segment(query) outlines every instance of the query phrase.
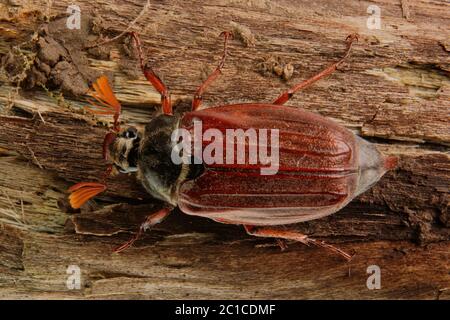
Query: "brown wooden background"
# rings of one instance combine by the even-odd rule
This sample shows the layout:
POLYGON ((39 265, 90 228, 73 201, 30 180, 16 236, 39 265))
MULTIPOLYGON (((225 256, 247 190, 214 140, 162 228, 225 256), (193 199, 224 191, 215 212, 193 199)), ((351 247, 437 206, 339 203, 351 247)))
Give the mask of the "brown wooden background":
POLYGON ((144 215, 162 205, 148 197, 132 176, 111 179, 112 188, 106 195, 80 212, 66 213, 66 189, 74 182, 97 178, 103 169, 100 146, 105 130, 104 119, 95 119, 81 111, 89 82, 103 72, 113 80, 115 91, 124 108, 124 122, 141 126, 150 120, 158 106, 159 96, 141 75, 126 37, 96 48, 88 47, 118 35, 138 16, 145 4, 143 0, 79 1, 83 28, 69 31, 66 26, 68 1, 2 0, 0 4, 0 111, 0 298, 147 298, 151 299, 216 298, 326 298, 405 298, 448 299, 450 284, 450 216, 448 212, 450 176, 449 146, 450 94, 450 5, 444 1, 301 1, 232 0, 198 1, 153 0, 132 29, 140 32, 148 57, 170 89, 178 108, 187 103, 206 74, 214 69, 222 49, 221 30, 233 30, 235 35, 223 73, 205 95, 205 105, 214 105, 238 102, 271 102, 283 90, 319 71, 340 56, 345 48, 344 39, 349 33, 358 32, 361 36, 349 60, 334 74, 295 96, 289 104, 311 110, 332 118, 379 146, 384 153, 399 155, 400 168, 388 174, 372 189, 333 216, 291 227, 357 253, 349 264, 321 249, 292 244, 282 253, 272 240, 251 238, 238 226, 223 225, 205 219, 187 216, 178 211, 149 233, 132 248, 120 254, 111 254, 112 249, 125 241, 144 215), (366 268, 373 263, 381 268, 381 290, 368 290, 366 268), (67 290, 68 265, 79 265, 82 275, 82 289, 67 290), (366 26, 369 5, 377 5, 381 10, 381 30, 370 30, 366 26), (281 67, 289 64, 294 67, 294 74, 286 81, 272 70, 274 61, 281 67))

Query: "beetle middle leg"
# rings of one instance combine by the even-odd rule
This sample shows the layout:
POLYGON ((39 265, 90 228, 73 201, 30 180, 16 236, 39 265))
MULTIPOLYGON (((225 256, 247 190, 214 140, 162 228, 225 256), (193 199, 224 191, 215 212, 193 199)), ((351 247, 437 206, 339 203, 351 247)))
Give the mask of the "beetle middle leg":
POLYGON ((148 216, 145 221, 141 224, 137 233, 128 241, 113 251, 116 253, 120 252, 128 248, 134 244, 142 235, 144 232, 153 226, 157 224, 162 222, 170 213, 173 210, 168 208, 164 208, 148 216))
POLYGON ((336 247, 319 240, 313 239, 305 235, 298 232, 293 231, 273 229, 269 227, 261 227, 246 225, 244 225, 246 232, 250 235, 261 237, 267 237, 278 238, 288 240, 292 240, 297 241, 309 246, 311 244, 328 249, 340 255, 348 261, 352 260, 352 255, 336 247))
POLYGON ((358 36, 356 33, 350 35, 346 38, 347 48, 345 53, 343 57, 337 62, 333 64, 324 70, 310 78, 299 83, 293 87, 286 91, 281 94, 272 104, 281 105, 287 102, 296 92, 309 86, 320 79, 334 72, 340 64, 342 64, 349 55, 352 47, 353 41, 358 40, 358 36))
POLYGON ((144 64, 144 56, 141 43, 139 36, 135 32, 131 32, 131 36, 132 36, 135 42, 138 53, 141 68, 146 78, 152 85, 161 95, 162 110, 164 114, 170 115, 173 113, 171 101, 169 92, 167 87, 153 70, 148 62, 144 64))
POLYGON ((227 53, 227 49, 228 39, 232 38, 232 33, 227 31, 224 31, 219 35, 224 36, 224 48, 222 57, 218 65, 214 71, 214 72, 210 74, 206 80, 200 85, 195 94, 194 97, 192 104, 192 111, 197 110, 200 106, 202 102, 202 97, 203 93, 206 89, 221 73, 221 69, 223 68, 225 61, 227 53))

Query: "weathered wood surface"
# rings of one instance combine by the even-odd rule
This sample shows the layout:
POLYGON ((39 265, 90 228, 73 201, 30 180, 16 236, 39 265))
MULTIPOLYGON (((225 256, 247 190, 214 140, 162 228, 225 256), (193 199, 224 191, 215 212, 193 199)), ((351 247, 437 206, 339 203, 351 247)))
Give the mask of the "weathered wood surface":
POLYGON ((449 4, 442 1, 316 1, 313 6, 306 1, 154 1, 136 24, 153 65, 170 88, 179 109, 187 103, 206 72, 212 71, 221 53, 222 41, 217 35, 224 30, 233 28, 236 38, 230 44, 230 56, 221 76, 205 94, 205 106, 245 101, 270 102, 289 86, 316 73, 340 56, 345 48, 343 41, 348 34, 357 32, 361 35, 348 62, 334 74, 295 96, 289 103, 333 118, 365 138, 377 143, 382 151, 400 156, 400 168, 388 174, 372 189, 334 216, 290 227, 356 251, 355 259, 348 264, 320 249, 293 244, 283 253, 269 240, 250 238, 237 226, 224 225, 176 212, 132 248, 120 254, 111 254, 112 249, 126 240, 145 214, 162 205, 148 197, 132 176, 111 178, 111 190, 96 203, 73 214, 64 213, 67 186, 74 182, 98 178, 103 168, 100 145, 106 130, 102 123, 81 111, 88 83, 104 71, 113 81, 115 90, 124 107, 124 122, 142 126, 154 115, 160 98, 140 74, 128 44, 121 39, 99 48, 86 48, 106 37, 118 35, 139 13, 146 1, 80 1, 82 30, 67 30, 65 26, 68 1, 48 1, 48 8, 39 1, 0 1, 0 58, 3 68, 0 79, 0 294, 1 298, 264 298, 449 298, 450 276, 450 217, 448 211, 450 176, 449 146, 450 142, 450 58, 449 4), (77 265, 82 269, 82 290, 68 290, 65 284, 67 265, 77 265), (373 264, 380 265, 382 273, 382 290, 368 290, 366 268, 373 264), (267 70, 270 60, 294 66, 293 76, 286 81, 267 70), (367 6, 377 4, 381 10, 381 31, 366 28, 367 6), (23 56, 27 57, 29 68, 23 72, 23 56), (9 80, 22 80, 20 90, 9 80))

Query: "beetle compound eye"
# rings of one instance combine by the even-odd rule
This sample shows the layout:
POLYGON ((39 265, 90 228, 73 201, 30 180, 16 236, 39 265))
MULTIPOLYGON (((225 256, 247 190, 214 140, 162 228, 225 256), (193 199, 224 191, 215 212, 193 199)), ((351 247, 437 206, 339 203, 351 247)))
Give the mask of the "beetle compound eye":
POLYGON ((123 133, 123 137, 127 138, 128 139, 133 139, 137 137, 137 129, 134 127, 130 127, 125 131, 123 133))

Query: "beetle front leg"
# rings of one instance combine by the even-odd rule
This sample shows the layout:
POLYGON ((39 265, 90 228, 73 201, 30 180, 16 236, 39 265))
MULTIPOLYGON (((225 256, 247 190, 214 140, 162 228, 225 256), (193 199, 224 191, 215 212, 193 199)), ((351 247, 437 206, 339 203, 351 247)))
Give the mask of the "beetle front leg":
POLYGON ((308 246, 312 244, 321 247, 328 249, 342 256, 349 262, 353 256, 340 249, 324 242, 314 239, 310 238, 306 235, 294 231, 282 230, 273 229, 268 227, 260 227, 254 226, 244 225, 246 232, 250 235, 261 237, 269 237, 290 240, 298 241, 308 246))
POLYGON ((141 68, 146 78, 152 85, 160 94, 161 96, 162 110, 164 114, 170 115, 173 113, 171 101, 169 92, 167 87, 153 70, 148 62, 144 64, 144 56, 140 39, 136 32, 132 32, 131 35, 135 42, 138 53, 141 68))
POLYGON ((155 225, 160 223, 169 215, 172 210, 168 208, 164 208, 150 215, 146 218, 146 219, 140 226, 137 233, 128 241, 119 247, 114 250, 115 253, 118 253, 128 248, 134 244, 142 235, 145 231, 149 229, 155 225))
POLYGON ((192 104, 192 111, 197 110, 200 106, 202 102, 203 96, 202 98, 203 93, 206 89, 221 73, 221 69, 223 68, 225 61, 227 53, 227 47, 228 39, 232 38, 232 33, 227 31, 224 31, 219 35, 224 36, 224 47, 223 54, 218 66, 216 68, 200 86, 197 90, 194 96, 194 98, 192 104))
POLYGON ((324 70, 310 78, 301 82, 280 95, 272 104, 281 105, 287 102, 296 92, 309 86, 320 79, 334 72, 340 64, 342 64, 349 55, 353 42, 358 39, 358 35, 356 33, 348 36, 346 40, 347 46, 346 52, 344 56, 337 62, 333 64, 324 70))

